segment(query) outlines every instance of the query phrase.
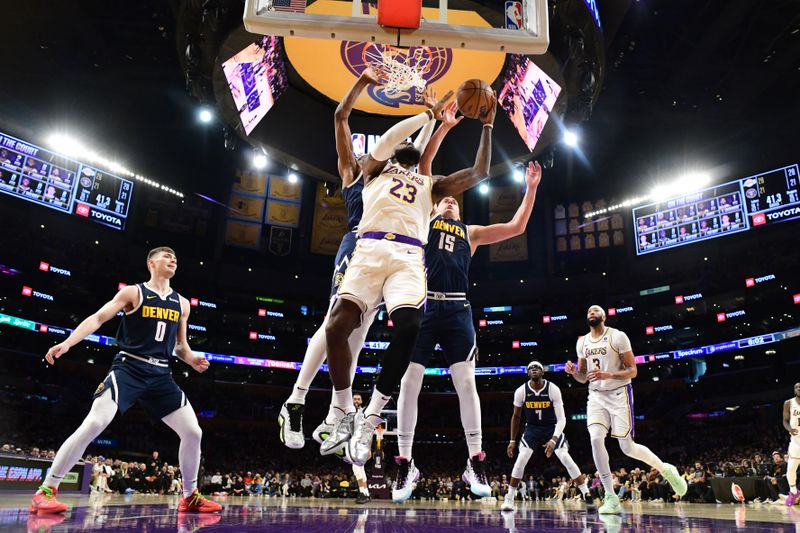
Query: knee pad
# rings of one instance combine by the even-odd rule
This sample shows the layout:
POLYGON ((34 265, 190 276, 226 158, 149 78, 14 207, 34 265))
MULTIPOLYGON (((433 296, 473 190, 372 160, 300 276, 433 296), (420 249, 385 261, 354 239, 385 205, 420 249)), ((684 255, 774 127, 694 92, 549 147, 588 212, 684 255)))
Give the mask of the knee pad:
POLYGON ((420 329, 424 313, 424 309, 406 308, 401 308, 394 311, 390 317, 393 323, 394 331, 393 341, 400 339, 402 335, 411 334, 416 335, 420 329))

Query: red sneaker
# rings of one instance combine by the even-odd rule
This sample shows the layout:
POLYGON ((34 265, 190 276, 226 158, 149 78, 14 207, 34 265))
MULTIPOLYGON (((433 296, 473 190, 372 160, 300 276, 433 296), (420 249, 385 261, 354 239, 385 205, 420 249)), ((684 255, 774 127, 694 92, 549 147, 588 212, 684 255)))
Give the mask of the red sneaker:
POLYGON ((202 496, 196 488, 188 497, 181 498, 178 510, 180 512, 214 513, 219 511, 223 508, 219 503, 209 500, 202 496))
POLYGON ((57 493, 57 488, 42 485, 33 497, 29 509, 29 513, 39 513, 43 514, 58 513, 64 513, 68 508, 67 504, 60 502, 56 499, 57 493))

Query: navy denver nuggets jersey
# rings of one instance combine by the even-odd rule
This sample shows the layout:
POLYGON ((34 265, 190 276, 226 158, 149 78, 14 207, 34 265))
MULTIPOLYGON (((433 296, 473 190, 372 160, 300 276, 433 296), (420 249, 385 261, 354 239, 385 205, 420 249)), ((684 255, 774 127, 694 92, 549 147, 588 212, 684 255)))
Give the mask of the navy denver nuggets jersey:
POLYGON ((439 292, 456 292, 467 293, 469 282, 468 276, 471 259, 471 253, 467 230, 467 225, 459 221, 446 219, 439 215, 431 221, 426 249, 426 263, 428 274, 428 290, 439 292))
POLYGON ((525 382, 525 390, 524 407, 527 426, 554 426, 557 421, 555 412, 552 401, 550 397, 550 382, 547 380, 544 389, 537 394, 532 389, 529 382, 525 382))
POLYGON ((181 306, 179 294, 173 290, 165 299, 142 284, 138 284, 142 299, 139 306, 133 311, 123 316, 117 334, 117 342, 121 350, 137 355, 155 357, 165 360, 169 360, 176 344, 178 327, 181 315, 181 306))
POLYGON ((359 175, 357 179, 348 187, 343 187, 342 194, 345 203, 348 219, 348 231, 354 231, 360 223, 363 213, 363 208, 362 193, 364 186, 363 178, 359 175))

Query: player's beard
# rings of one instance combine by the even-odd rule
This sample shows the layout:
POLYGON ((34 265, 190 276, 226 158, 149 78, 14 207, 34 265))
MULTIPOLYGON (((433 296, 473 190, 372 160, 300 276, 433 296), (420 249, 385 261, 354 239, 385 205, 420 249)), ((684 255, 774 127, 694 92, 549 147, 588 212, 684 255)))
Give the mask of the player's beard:
POLYGON ((401 165, 410 167, 419 164, 421 154, 419 150, 412 146, 406 146, 397 149, 394 154, 395 160, 401 165))
POLYGON ((596 327, 602 322, 600 318, 594 317, 587 319, 587 321, 589 326, 592 328, 596 327))

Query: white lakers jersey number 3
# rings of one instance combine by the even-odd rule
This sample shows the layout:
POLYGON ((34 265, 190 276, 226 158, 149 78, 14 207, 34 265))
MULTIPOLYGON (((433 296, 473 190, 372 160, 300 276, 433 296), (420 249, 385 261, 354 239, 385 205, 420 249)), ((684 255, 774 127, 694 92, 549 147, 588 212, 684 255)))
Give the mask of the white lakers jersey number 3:
MULTIPOLYGON (((591 332, 579 338, 576 346, 577 356, 586 360, 587 371, 598 370, 605 372, 617 372, 625 369, 621 355, 626 352, 632 350, 630 342, 626 334, 619 330, 608 327, 599 338, 593 338, 591 332)), ((589 390, 612 390, 630 383, 630 379, 610 379, 608 380, 600 380, 590 383, 589 390)))

